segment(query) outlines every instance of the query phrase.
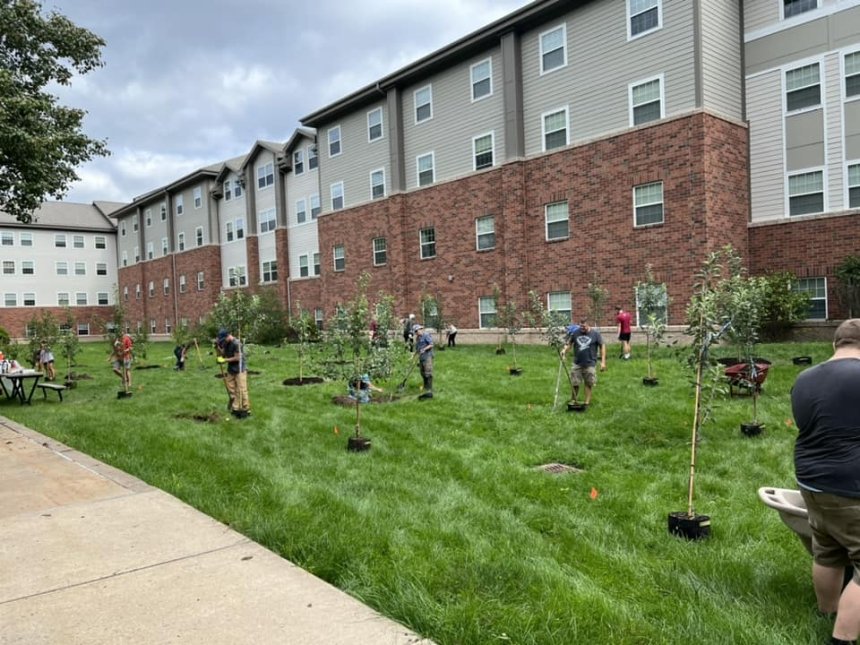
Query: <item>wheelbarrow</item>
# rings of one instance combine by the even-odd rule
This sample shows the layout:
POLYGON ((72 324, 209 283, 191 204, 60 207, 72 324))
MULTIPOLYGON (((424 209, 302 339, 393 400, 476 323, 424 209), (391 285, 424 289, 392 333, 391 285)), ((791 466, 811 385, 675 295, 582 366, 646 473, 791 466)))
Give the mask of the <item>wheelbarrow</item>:
POLYGON ((752 363, 742 362, 725 367, 724 374, 729 384, 730 395, 740 394, 745 391, 749 393, 761 393, 763 382, 766 380, 770 364, 769 362, 757 362, 752 363))

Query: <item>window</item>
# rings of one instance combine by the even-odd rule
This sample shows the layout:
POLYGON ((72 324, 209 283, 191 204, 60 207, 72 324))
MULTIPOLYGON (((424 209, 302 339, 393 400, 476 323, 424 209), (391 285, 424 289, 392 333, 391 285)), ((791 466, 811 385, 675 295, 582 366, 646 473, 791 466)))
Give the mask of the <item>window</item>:
POLYGON ((341 133, 340 126, 336 126, 328 130, 328 137, 329 157, 334 157, 342 153, 341 144, 341 133))
POLYGON ((381 266, 387 264, 387 243, 386 238, 382 237, 373 239, 373 262, 374 266, 381 266))
POLYGON ((105 263, 96 263, 96 275, 101 276, 106 276, 107 274, 107 264, 105 263))
POLYGON ((860 163, 856 164, 848 165, 848 204, 849 208, 860 208, 860 163))
POLYGON ((543 33, 540 36, 541 75, 567 65, 566 52, 566 25, 561 25, 543 33))
POLYGON ((663 118, 662 76, 636 84, 631 84, 629 92, 630 110, 630 124, 634 126, 663 118))
POLYGON ((568 201, 563 201, 545 205, 546 237, 546 241, 567 239, 569 236, 569 222, 568 201))
POLYGON ((272 161, 257 168, 257 173, 258 189, 263 190, 273 185, 274 181, 274 167, 272 161))
POLYGON ((378 140, 383 138, 383 117, 382 108, 380 107, 367 112, 368 139, 370 142, 378 140))
POLYGON ((228 179, 223 182, 223 191, 225 203, 226 202, 232 201, 233 197, 233 184, 231 180, 228 179))
POLYGON ((559 320, 570 321, 572 313, 572 302, 570 292, 550 292, 548 295, 548 304, 547 308, 549 313, 554 314, 559 320))
POLYGON ((150 298, 154 297, 155 290, 154 287, 154 281, 150 281, 148 285, 148 294, 150 298))
POLYGON ((178 237, 178 243, 177 245, 180 252, 185 250, 185 234, 184 232, 180 232, 177 237, 178 237))
POLYGON ((197 272, 197 278, 196 280, 197 284, 197 291, 203 291, 205 287, 204 271, 197 272))
POLYGON ((245 286, 247 283, 245 266, 238 266, 228 268, 228 283, 230 287, 245 286))
MULTIPOLYGON (((26 232, 21 232, 19 238, 20 246, 25 247, 33 247, 33 240, 32 233, 26 232)), ((98 245, 98 240, 101 239, 104 245, 104 237, 100 238, 96 237, 96 242, 98 245)), ((105 248, 104 246, 100 247, 96 246, 96 248, 105 248)))
POLYGON ((309 255, 299 255, 299 277, 309 277, 309 255))
POLYGON ((66 248, 66 236, 63 234, 55 234, 55 248, 66 248))
POLYGON ((185 274, 181 274, 178 279, 179 287, 179 293, 187 293, 187 282, 185 274))
POLYGON ((202 227, 196 227, 195 232, 195 239, 196 247, 201 247, 204 243, 204 235, 202 227))
POLYGON ((809 65, 787 71, 785 77, 786 99, 786 111, 790 112, 801 109, 819 106, 821 102, 820 93, 820 80, 819 63, 809 65))
POLYGON ((21 271, 22 275, 34 275, 34 261, 21 261, 21 271))
POLYGON ((154 257, 154 243, 152 242, 147 242, 147 259, 151 261, 154 257))
POLYGON ((3 275, 15 275, 15 262, 13 261, 3 260, 2 265, 3 275))
POLYGON ((84 235, 73 235, 73 248, 80 248, 80 249, 84 248, 84 235))
POLYGON ((416 163, 417 167, 417 182, 419 186, 425 186, 434 183, 435 179, 435 174, 434 170, 435 162, 435 157, 433 152, 417 157, 416 163))
POLYGON ((261 212, 258 215, 260 231, 261 234, 273 232, 276 227, 276 210, 272 208, 261 212))
POLYGON ((132 228, 135 233, 139 230, 139 224, 138 215, 135 214, 132 218, 132 228))
POLYGON ((152 223, 152 213, 151 209, 146 209, 145 212, 145 223, 147 227, 151 227, 152 223))
POLYGON ((90 327, 89 323, 78 323, 76 327, 78 336, 85 336, 89 335, 90 331, 90 327))
POLYGON ((320 254, 321 253, 317 252, 312 254, 313 272, 313 276, 319 276, 321 273, 320 258, 320 254))
POLYGON ((184 197, 181 193, 175 196, 175 211, 177 216, 182 215, 184 211, 184 197))
POLYGON ((293 152, 293 171, 296 176, 304 174, 304 151, 300 149, 293 152))
POLYGON ((97 292, 97 305, 109 305, 109 297, 107 292, 97 292))
POLYGON ((75 300, 77 306, 88 306, 88 294, 85 292, 77 292, 75 300))
POLYGON ((486 328, 492 328, 496 326, 496 305, 495 298, 491 296, 489 297, 479 297, 479 327, 483 329, 486 328))
POLYGON ((338 245, 333 248, 333 263, 334 271, 341 272, 345 270, 345 247, 342 245, 338 245))
POLYGON ((492 94, 492 60, 489 58, 471 66, 470 71, 471 83, 472 101, 476 101, 492 94))
POLYGON ((165 319, 165 333, 169 335, 172 331, 172 323, 170 319, 165 319))
POLYGON ((476 227, 476 247, 478 251, 489 250, 495 248, 494 216, 486 216, 475 219, 476 227))
POLYGON ((198 209, 202 208, 202 191, 201 187, 195 187, 193 190, 193 198, 194 208, 198 209))
POLYGON ((794 291, 806 293, 810 295, 810 306, 805 319, 812 320, 827 320, 827 297, 826 278, 821 277, 819 278, 810 278, 798 279, 792 286, 794 291))
POLYGON ((166 203, 162 203, 160 206, 160 218, 162 222, 165 222, 167 218, 167 208, 166 203))
POLYGON ((818 0, 783 0, 783 15, 786 19, 818 8, 818 0))
MULTIPOLYGON (((70 306, 70 294, 67 292, 59 292, 57 295, 57 302, 58 306, 70 306)), ((127 294, 127 287, 126 289, 126 296, 127 294)))
POLYGON ((845 89, 845 98, 860 96, 860 52, 855 52, 846 55, 844 59, 845 89))
POLYGON ((0 244, 3 246, 14 246, 14 234, 10 232, 3 232, 0 236, 0 244))
POLYGON ((384 169, 381 169, 370 172, 371 199, 381 198, 385 196, 385 180, 384 169))
POLYGON ((68 263, 64 261, 60 261, 55 263, 56 271, 57 276, 64 275, 62 276, 68 275, 68 263))
POLYGON ((128 286, 124 286, 123 289, 123 297, 125 301, 128 301, 129 297, 128 286))
POLYGON ((323 330, 324 322, 324 314, 322 309, 316 308, 314 312, 314 318, 316 326, 319 331, 323 330))
POLYGON ((823 171, 815 171, 788 176, 789 208, 789 216, 824 212, 823 171))
POLYGON ((638 227, 664 223, 663 190, 663 182, 654 182, 647 184, 634 187, 634 226, 638 227))
POLYGON ((120 225, 120 232, 121 236, 126 236, 126 225, 125 221, 122 221, 120 225))
POLYGON ((169 295, 170 289, 170 283, 169 278, 164 278, 163 281, 163 294, 165 295, 169 295))
POLYGON ((74 269, 74 274, 77 276, 86 276, 86 262, 75 262, 74 269))
MULTIPOLYGON (((97 249, 106 249, 106 238, 102 236, 96 236, 94 239, 94 247, 97 249)), ((22 241, 22 247, 23 245, 23 239, 22 241)))
POLYGON ((140 253, 139 248, 140 247, 136 246, 133 249, 134 260, 136 264, 137 263, 140 262, 140 253))
POLYGON ((436 257, 436 247, 435 228, 426 228, 420 230, 419 236, 420 242, 420 259, 428 259, 436 257))
POLYGON ((262 281, 265 283, 276 282, 278 278, 277 271, 277 262, 273 260, 273 261, 262 262, 262 281))
POLYGON ((307 147, 308 165, 308 170, 312 170, 318 168, 318 157, 316 145, 312 145, 307 147))
POLYGON ((233 183, 233 196, 237 199, 242 197, 245 183, 244 175, 240 175, 233 183))
POLYGON ((155 334, 157 331, 157 323, 155 319, 151 319, 150 322, 150 333, 155 334))
POLYGON ((135 295, 137 300, 140 300, 142 295, 141 285, 137 284, 135 288, 135 295))
POLYGON ((300 199, 296 201, 296 220, 298 224, 303 224, 306 220, 306 203, 304 199, 300 199))
POLYGON ((666 284, 655 285, 651 286, 644 284, 635 289, 636 311, 636 321, 637 326, 644 325, 652 315, 655 320, 664 324, 668 324, 668 298, 666 284), (646 301, 651 301, 654 305, 649 309, 644 307, 642 303, 646 301), (643 290, 653 288, 657 291, 646 294, 643 290))
POLYGON ((415 124, 420 123, 428 120, 432 118, 432 87, 428 85, 415 91, 413 95, 415 112, 415 124))
POLYGON ((344 191, 343 182, 338 182, 330 185, 331 206, 332 210, 338 210, 344 208, 344 191))
POLYGON ((321 211, 321 207, 319 194, 312 194, 309 199, 310 200, 311 214, 311 219, 313 220, 317 219, 321 211))
POLYGON ((164 236, 161 240, 161 256, 164 257, 168 254, 168 239, 164 236))
POLYGON ((123 250, 122 253, 121 258, 122 266, 124 267, 128 265, 128 256, 127 251, 123 250))
POLYGON ((4 305, 7 307, 17 307, 17 293, 4 293, 4 305))
POLYGON ((662 0, 627 0, 628 22, 628 34, 629 38, 633 38, 644 35, 660 28, 661 26, 661 6, 662 0))
POLYGON ((478 170, 494 166, 494 134, 490 133, 473 138, 473 158, 474 170, 478 170))
POLYGON ((568 145, 568 107, 562 109, 542 114, 542 131, 543 151, 547 151, 556 148, 568 145))
POLYGON ((225 222, 225 238, 226 242, 232 242, 235 238, 234 233, 233 222, 225 222))

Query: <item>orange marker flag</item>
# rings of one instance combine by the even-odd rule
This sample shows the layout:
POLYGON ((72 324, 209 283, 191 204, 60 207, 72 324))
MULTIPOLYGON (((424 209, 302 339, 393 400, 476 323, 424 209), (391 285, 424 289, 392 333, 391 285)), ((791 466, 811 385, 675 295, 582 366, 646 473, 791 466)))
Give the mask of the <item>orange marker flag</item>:
POLYGON ((791 419, 786 419, 785 421, 785 425, 788 427, 792 427, 793 423, 791 419))
POLYGON ((334 426, 334 434, 339 436, 340 432, 338 427, 336 426, 334 426))
POLYGON ((590 496, 592 500, 596 500, 598 498, 599 494, 598 490, 592 486, 590 496))

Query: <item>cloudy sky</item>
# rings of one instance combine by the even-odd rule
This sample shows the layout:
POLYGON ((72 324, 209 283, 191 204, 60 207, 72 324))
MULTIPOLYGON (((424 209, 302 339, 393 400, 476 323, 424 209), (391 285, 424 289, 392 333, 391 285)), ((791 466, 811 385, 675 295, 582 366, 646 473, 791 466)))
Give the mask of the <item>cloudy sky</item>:
POLYGON ((72 186, 65 200, 79 202, 99 200, 127 201, 201 167, 246 153, 257 139, 285 141, 299 124, 300 118, 525 5, 529 0, 314 0, 76 0, 43 0, 43 10, 56 10, 101 36, 107 43, 102 53, 106 66, 76 80, 58 93, 64 103, 87 110, 85 129, 90 137, 106 139, 112 154, 80 167, 81 180, 72 186))

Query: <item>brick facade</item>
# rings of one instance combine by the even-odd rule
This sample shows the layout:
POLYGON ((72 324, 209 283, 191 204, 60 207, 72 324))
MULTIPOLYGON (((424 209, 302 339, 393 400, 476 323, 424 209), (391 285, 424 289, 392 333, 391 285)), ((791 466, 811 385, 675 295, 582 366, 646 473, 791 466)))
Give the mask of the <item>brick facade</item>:
POLYGON ((51 313, 59 325, 65 323, 67 311, 71 312, 76 324, 88 323, 90 334, 102 334, 106 325, 112 318, 113 308, 108 306, 75 306, 67 309, 63 307, 30 307, 0 308, 0 328, 4 329, 14 338, 25 338, 28 323, 35 318, 40 319, 45 312, 51 313))

